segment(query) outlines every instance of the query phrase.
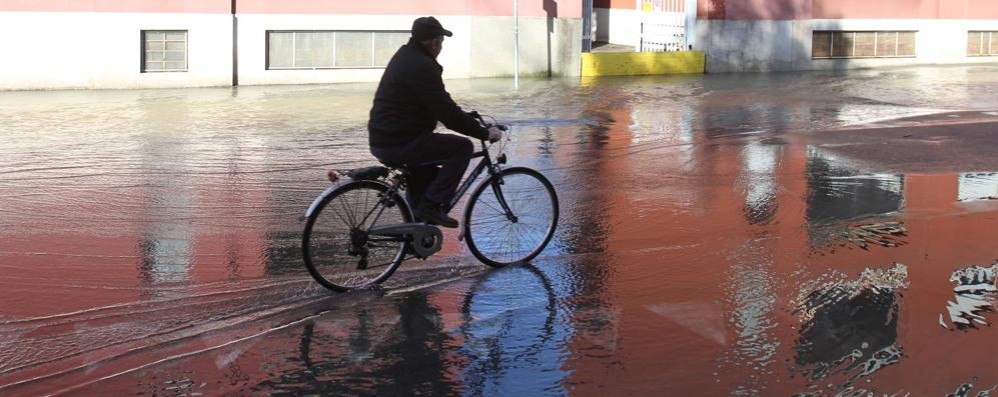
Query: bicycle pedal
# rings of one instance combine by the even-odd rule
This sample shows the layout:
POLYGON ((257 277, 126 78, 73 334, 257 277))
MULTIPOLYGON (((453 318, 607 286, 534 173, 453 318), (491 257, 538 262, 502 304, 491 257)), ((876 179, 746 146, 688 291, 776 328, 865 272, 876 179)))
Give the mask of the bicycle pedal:
POLYGON ((464 238, 464 229, 462 228, 459 232, 457 238, 459 242, 463 242, 464 238))

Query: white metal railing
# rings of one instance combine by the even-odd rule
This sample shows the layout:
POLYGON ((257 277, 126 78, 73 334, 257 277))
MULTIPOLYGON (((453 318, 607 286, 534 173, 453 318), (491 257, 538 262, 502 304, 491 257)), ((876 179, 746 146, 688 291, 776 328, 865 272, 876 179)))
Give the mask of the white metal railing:
POLYGON ((640 27, 640 39, 637 51, 646 52, 678 51, 687 49, 686 24, 686 13, 672 12, 657 12, 653 13, 642 13, 640 27))

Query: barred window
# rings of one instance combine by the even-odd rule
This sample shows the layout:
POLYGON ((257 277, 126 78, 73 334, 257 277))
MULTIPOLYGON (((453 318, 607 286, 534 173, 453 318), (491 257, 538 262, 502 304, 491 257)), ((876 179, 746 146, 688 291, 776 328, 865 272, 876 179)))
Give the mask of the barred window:
POLYGON ((998 55, 998 32, 994 31, 968 31, 967 56, 991 56, 998 55))
POLYGON ((267 70, 282 69, 358 68, 384 68, 397 49, 408 41, 410 35, 408 31, 267 31, 267 70))
POLYGON ((831 58, 863 58, 886 57, 916 57, 916 48, 915 44, 916 32, 912 31, 814 31, 812 35, 812 58, 816 59, 831 58))
POLYGON ((142 35, 142 42, 143 46, 141 68, 141 72, 184 72, 188 70, 187 48, 188 44, 188 32, 181 30, 143 30, 142 35))

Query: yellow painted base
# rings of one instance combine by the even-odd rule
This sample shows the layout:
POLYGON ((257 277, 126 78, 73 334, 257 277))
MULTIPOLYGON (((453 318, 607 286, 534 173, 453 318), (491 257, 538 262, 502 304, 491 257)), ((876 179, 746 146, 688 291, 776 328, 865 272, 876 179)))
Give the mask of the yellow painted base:
POLYGON ((581 75, 585 77, 604 76, 649 75, 674 74, 702 74, 705 70, 705 53, 701 51, 683 51, 679 52, 620 52, 582 53, 582 70, 581 75))

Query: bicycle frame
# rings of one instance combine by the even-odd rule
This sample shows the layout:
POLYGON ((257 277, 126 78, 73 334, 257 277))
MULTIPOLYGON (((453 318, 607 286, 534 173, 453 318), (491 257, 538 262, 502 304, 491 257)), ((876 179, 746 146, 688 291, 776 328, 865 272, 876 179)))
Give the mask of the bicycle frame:
MULTIPOLYGON (((498 173, 497 165, 506 164, 506 158, 505 154, 501 154, 493 161, 483 140, 481 150, 472 154, 471 158, 481 158, 481 159, 465 180, 461 182, 454 196, 450 202, 446 203, 444 210, 448 212, 453 209, 478 179, 484 171, 488 170, 490 175, 494 175, 498 173)), ((316 198, 306 211, 301 220, 307 219, 314 213, 319 203, 327 196, 331 194, 347 181, 340 180, 329 187, 316 198)), ((494 183, 493 188, 503 209, 511 219, 515 218, 501 194, 501 190, 500 183, 494 183)), ((391 193, 397 193, 401 184, 401 179, 397 178, 389 178, 394 180, 394 183, 377 182, 385 184, 391 193)), ((364 222, 373 214, 373 210, 364 217, 364 222)))
MULTIPOLYGON (((482 158, 464 181, 459 186, 453 198, 446 205, 444 209, 445 213, 453 209, 477 180, 484 170, 488 170, 490 175, 497 175, 499 171, 497 166, 506 163, 506 158, 505 154, 501 154, 493 161, 483 140, 482 145, 482 150, 474 153, 471 158, 482 158)), ((493 187, 501 205, 508 216, 512 216, 511 211, 505 201, 501 194, 501 189, 498 183, 494 183, 493 187)))
MULTIPOLYGON (((388 225, 374 228, 368 231, 371 236, 382 236, 376 241, 405 241, 413 244, 414 256, 424 259, 439 251, 443 236, 438 227, 421 223, 407 223, 396 225, 388 225), (433 244, 425 245, 426 237, 431 237, 433 244)), ((499 175, 498 165, 507 163, 505 154, 501 154, 493 161, 483 140, 481 150, 472 154, 471 158, 482 158, 469 175, 459 186, 453 198, 446 205, 445 212, 449 212, 457 204, 483 173, 487 170, 490 175, 499 175)), ((517 218, 512 212, 501 192, 501 180, 496 180, 491 186, 508 219, 515 222, 517 218)), ((403 175, 395 174, 386 185, 388 193, 382 200, 398 193, 404 179, 403 175)), ((367 224, 371 217, 375 218, 369 224, 375 224, 385 209, 385 205, 379 205, 370 210, 361 220, 360 225, 367 224)))
MULTIPOLYGON (((485 170, 489 169, 489 174, 493 174, 497 171, 493 169, 493 163, 488 150, 483 143, 482 150, 472 154, 471 158, 481 157, 482 158, 464 181, 458 187, 453 197, 444 209, 444 212, 450 212, 454 207, 475 183, 485 170)), ((500 159, 495 164, 505 163, 505 155, 500 155, 500 159)))
MULTIPOLYGON (((471 158, 481 158, 467 178, 462 181, 451 201, 445 204, 444 212, 450 212, 471 188, 481 175, 486 169, 490 175, 498 175, 499 171, 498 166, 507 162, 505 153, 498 155, 494 161, 490 155, 484 141, 482 141, 482 150, 472 154, 471 158)), ((509 220, 516 222, 517 216, 513 214, 501 192, 501 180, 497 180, 491 185, 500 205, 509 220)), ((397 193, 401 184, 401 179, 395 179, 393 183, 388 184, 389 192, 397 193)), ((364 219, 367 220, 373 213, 373 208, 364 219)), ((375 218, 375 223, 380 215, 380 212, 375 218)))

